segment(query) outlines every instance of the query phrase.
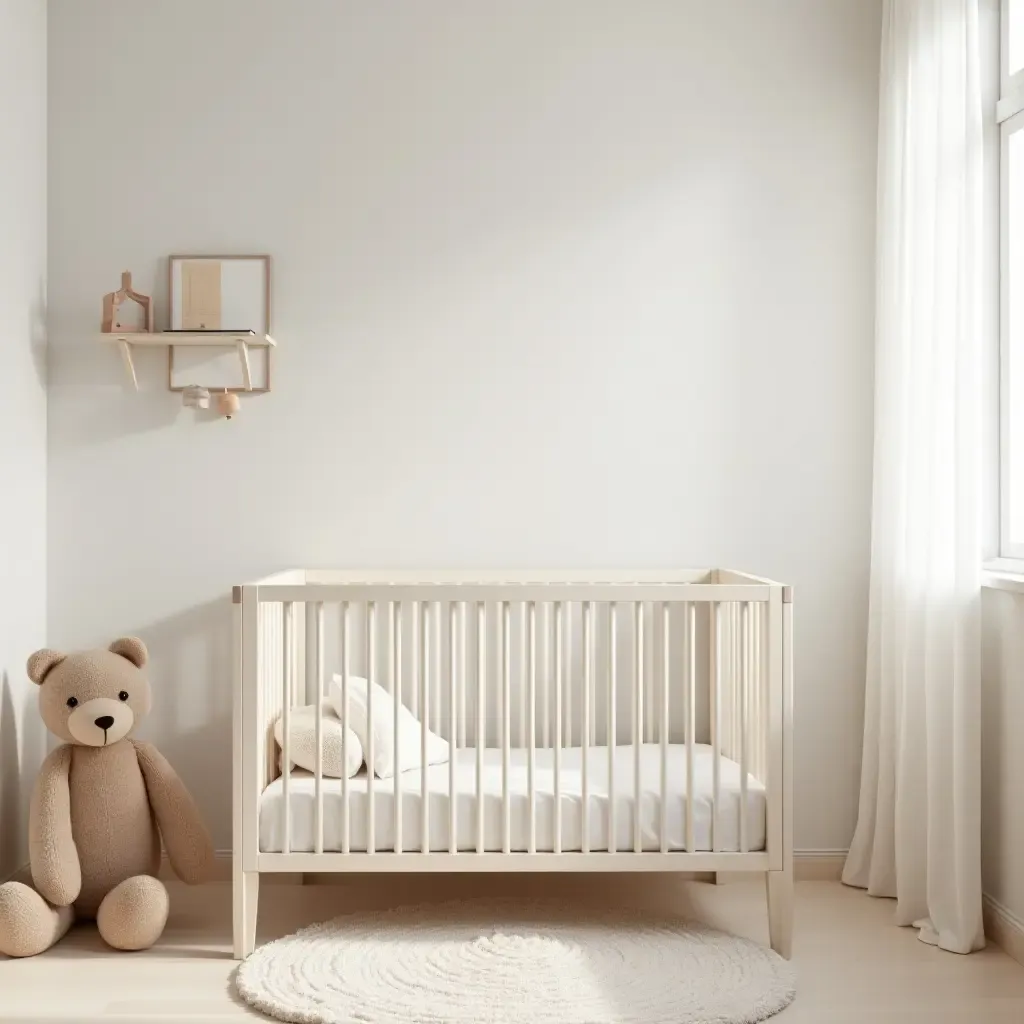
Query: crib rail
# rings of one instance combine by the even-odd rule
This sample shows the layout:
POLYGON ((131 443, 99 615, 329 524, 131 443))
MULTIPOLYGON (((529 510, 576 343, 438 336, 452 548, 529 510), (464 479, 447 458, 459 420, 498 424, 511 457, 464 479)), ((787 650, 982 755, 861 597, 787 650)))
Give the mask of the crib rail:
MULTIPOLYGON (((493 574, 483 579, 439 578, 425 582, 395 574, 290 574, 237 588, 236 778, 235 839, 243 871, 442 870, 669 870, 780 869, 787 851, 787 763, 789 723, 788 587, 739 573, 715 570, 680 574, 493 574), (397 735, 403 707, 419 719, 420 755, 425 764, 431 731, 449 741, 445 821, 431 822, 439 803, 424 771, 402 773, 396 742, 390 779, 364 785, 365 798, 357 810, 350 799, 356 780, 323 777, 323 703, 334 675, 342 691, 341 726, 351 723, 353 677, 367 678, 366 715, 373 721, 374 681, 393 699, 390 726, 397 735), (295 778, 289 739, 294 707, 315 704, 315 753, 311 849, 292 850, 295 778), (697 756, 700 743, 710 745, 712 782, 710 842, 697 842, 697 756), (281 851, 260 851, 259 810, 261 793, 279 778, 281 851), (513 828, 514 756, 525 764, 526 838, 513 828), (376 803, 388 786, 394 816, 384 848, 378 843, 376 803), (749 799, 753 788, 764 791, 764 842, 754 843, 749 799), (340 794, 340 834, 326 841, 325 798, 340 794), (500 764, 501 801, 489 800, 484 779, 492 757, 500 764), (685 745, 685 791, 673 790, 671 774, 680 745, 685 745), (407 836, 406 796, 418 795, 418 837, 407 836), (724 797, 724 773, 738 767, 739 794, 730 804, 724 797), (472 784, 458 771, 458 752, 471 752, 472 784), (497 802, 500 842, 491 842, 487 815, 497 802), (280 752, 272 734, 279 717, 283 728, 280 752), (570 756, 579 769, 570 779, 565 766, 570 756), (360 829, 360 849, 352 849, 355 828, 360 829), (566 850, 566 831, 579 838, 566 850)), ((368 766, 377 754, 371 728, 364 753, 368 766)))

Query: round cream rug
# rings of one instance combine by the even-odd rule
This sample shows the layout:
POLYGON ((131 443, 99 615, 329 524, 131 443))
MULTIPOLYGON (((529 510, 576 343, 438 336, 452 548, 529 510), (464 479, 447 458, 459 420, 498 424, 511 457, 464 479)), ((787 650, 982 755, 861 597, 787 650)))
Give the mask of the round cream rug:
POLYGON ((237 970, 238 993, 252 1006, 283 1021, 321 1024, 645 1024, 754 1024, 778 1012, 793 1000, 795 976, 789 964, 767 948, 694 922, 619 909, 596 913, 556 903, 493 898, 345 915, 259 947, 237 970))

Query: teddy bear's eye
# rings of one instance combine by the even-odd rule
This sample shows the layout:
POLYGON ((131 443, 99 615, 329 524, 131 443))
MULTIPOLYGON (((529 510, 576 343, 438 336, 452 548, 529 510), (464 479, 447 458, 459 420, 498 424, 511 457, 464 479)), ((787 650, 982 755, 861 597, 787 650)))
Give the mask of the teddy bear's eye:
POLYGON ((79 702, 76 697, 72 696, 67 699, 66 704, 69 708, 73 708, 77 707, 79 702))
POLYGON ((125 691, 121 690, 118 694, 119 700, 123 702, 129 700, 129 694, 125 691))

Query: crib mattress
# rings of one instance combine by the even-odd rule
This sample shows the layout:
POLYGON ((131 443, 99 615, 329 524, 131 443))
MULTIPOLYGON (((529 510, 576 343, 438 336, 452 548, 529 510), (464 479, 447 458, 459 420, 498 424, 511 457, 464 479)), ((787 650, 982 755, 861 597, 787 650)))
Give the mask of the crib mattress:
MULTIPOLYGON (((633 746, 614 747, 615 779, 615 850, 628 851, 634 849, 634 814, 639 811, 643 850, 660 850, 660 745, 644 744, 641 749, 639 810, 635 799, 633 746)), ((560 775, 561 847, 566 853, 582 850, 582 749, 562 750, 560 775)), ((477 850, 476 749, 469 748, 455 751, 457 850, 468 852, 477 850)), ((590 747, 588 756, 589 844, 591 851, 608 851, 609 764, 607 747, 590 747)), ((313 852, 315 836, 315 783, 311 773, 293 769, 289 782, 290 852, 313 852)), ((687 763, 685 744, 668 745, 666 832, 669 851, 685 850, 687 763)), ((735 761, 721 757, 717 848, 725 853, 740 851, 741 770, 735 761)), ((535 806, 536 850, 553 852, 555 835, 554 750, 535 751, 535 806)), ((694 836, 697 851, 712 850, 713 758, 710 745, 694 745, 694 836)), ((483 793, 485 850, 492 853, 503 850, 502 750, 489 748, 484 750, 483 793)), ((528 751, 515 749, 509 751, 510 847, 517 853, 529 849, 528 751)), ((449 851, 449 764, 443 763, 426 768, 429 850, 439 852, 449 851)), ((417 769, 401 773, 402 850, 419 851, 422 847, 421 771, 417 769)), ((262 793, 259 820, 260 849, 264 852, 284 851, 283 779, 279 777, 262 793)), ((394 779, 374 779, 374 850, 380 852, 395 850, 394 779)), ((363 852, 367 850, 367 814, 369 779, 364 769, 348 781, 350 851, 363 852)), ((322 780, 324 851, 342 850, 343 817, 340 779, 322 780)), ((764 850, 766 833, 766 799, 763 785, 748 775, 746 805, 748 850, 764 850)))

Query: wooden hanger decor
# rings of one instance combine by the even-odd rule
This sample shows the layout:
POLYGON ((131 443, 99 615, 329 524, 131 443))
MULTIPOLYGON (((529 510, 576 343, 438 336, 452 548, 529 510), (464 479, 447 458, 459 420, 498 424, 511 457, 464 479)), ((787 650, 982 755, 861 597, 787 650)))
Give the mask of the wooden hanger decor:
POLYGON ((121 288, 114 292, 106 294, 103 299, 103 315, 101 333, 111 333, 129 330, 133 333, 151 333, 153 329, 153 310, 151 297, 144 295, 133 290, 131 272, 123 271, 121 281, 121 288), (131 316, 126 316, 128 303, 134 304, 138 310, 133 324, 131 316))

